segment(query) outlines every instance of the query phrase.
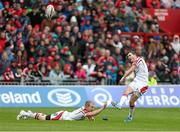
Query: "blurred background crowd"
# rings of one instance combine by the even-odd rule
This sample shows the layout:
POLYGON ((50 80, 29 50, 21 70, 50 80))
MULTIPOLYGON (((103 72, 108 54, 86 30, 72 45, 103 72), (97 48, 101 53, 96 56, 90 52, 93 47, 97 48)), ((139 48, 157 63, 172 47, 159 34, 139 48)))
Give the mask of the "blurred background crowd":
MULTIPOLYGON (((159 26, 157 17, 151 16, 146 8, 180 8, 180 0, 8 0, 10 1, 0 0, 0 72, 1 80, 6 82, 21 81, 21 80, 34 82, 42 82, 47 77, 53 85, 69 79, 78 79, 81 83, 85 80, 95 80, 96 84, 103 84, 116 85, 130 64, 126 59, 126 54, 132 49, 136 49, 137 55, 144 57, 149 68, 149 85, 154 85, 159 82, 176 84, 180 84, 180 70, 179 66, 180 62, 180 39, 178 34, 173 36, 165 35, 158 35, 158 34, 162 32, 159 26), (52 4, 55 8, 56 14, 52 19, 48 19, 45 15, 45 10, 48 4, 52 4), (129 33, 134 32, 153 33, 157 35, 150 36, 145 40, 142 34, 127 35, 123 35, 124 32, 129 33)), ((127 83, 135 76, 133 74, 124 82, 127 83)))

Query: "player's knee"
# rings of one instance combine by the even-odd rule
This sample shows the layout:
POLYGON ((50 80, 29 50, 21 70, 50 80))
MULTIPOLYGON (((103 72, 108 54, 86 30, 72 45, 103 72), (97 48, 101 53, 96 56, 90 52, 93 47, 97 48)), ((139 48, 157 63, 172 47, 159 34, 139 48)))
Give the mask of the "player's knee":
POLYGON ((134 100, 130 100, 129 104, 130 108, 134 108, 135 106, 135 101, 134 100))
POLYGON ((129 92, 127 91, 128 90, 124 91, 123 95, 126 96, 128 96, 129 92))
POLYGON ((131 92, 132 94, 132 88, 129 87, 123 92, 124 93, 122 94, 128 96, 131 92))

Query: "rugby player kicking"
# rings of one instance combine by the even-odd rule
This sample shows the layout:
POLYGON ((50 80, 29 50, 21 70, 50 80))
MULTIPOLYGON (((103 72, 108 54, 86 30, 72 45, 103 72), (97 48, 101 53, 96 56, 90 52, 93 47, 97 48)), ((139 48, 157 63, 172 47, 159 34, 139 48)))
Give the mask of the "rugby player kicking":
POLYGON ((132 64, 130 68, 126 71, 124 75, 121 79, 119 83, 121 83, 125 81, 126 77, 130 75, 133 71, 135 74, 135 78, 133 80, 127 87, 123 93, 122 97, 121 98, 119 103, 117 103, 113 101, 111 102, 112 106, 116 107, 117 108, 121 109, 123 105, 126 101, 128 97, 129 94, 131 94, 130 100, 129 103, 130 111, 129 109, 129 114, 126 120, 124 121, 127 122, 132 121, 133 117, 133 114, 135 110, 135 103, 139 97, 147 91, 148 87, 148 69, 146 64, 143 58, 137 56, 135 52, 136 51, 131 51, 133 52, 128 53, 127 57, 128 59, 132 64))
POLYGON ((71 112, 65 111, 60 111, 53 114, 45 115, 47 114, 39 113, 35 113, 31 111, 30 110, 26 112, 27 111, 21 110, 20 112, 18 116, 17 115, 17 120, 22 119, 27 119, 31 118, 39 120, 82 120, 86 118, 86 117, 90 120, 94 120, 94 117, 99 114, 106 108, 107 104, 108 103, 104 103, 104 105, 100 108, 96 110, 94 110, 94 103, 91 101, 86 101, 85 106, 82 107, 71 112))

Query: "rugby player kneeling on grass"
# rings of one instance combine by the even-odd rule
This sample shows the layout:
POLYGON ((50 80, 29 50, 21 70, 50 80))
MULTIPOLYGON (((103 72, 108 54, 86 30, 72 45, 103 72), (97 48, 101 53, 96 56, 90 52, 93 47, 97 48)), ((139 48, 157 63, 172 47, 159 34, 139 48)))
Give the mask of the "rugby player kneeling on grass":
POLYGON ((94 103, 91 101, 86 101, 85 106, 82 107, 71 112, 65 111, 60 111, 53 114, 48 115, 41 113, 34 113, 31 111, 30 110, 26 112, 27 111, 21 110, 20 112, 18 116, 17 115, 17 120, 22 119, 26 119, 31 118, 39 120, 82 120, 86 118, 86 117, 90 120, 94 120, 94 116, 98 115, 99 114, 106 108, 107 104, 106 102, 101 108, 100 108, 96 110, 94 110, 94 103))

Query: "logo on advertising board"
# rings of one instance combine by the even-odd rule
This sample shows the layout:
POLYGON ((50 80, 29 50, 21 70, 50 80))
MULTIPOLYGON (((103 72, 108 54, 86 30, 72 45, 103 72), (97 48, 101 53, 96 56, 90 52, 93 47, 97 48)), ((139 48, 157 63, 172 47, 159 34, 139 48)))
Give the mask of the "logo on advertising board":
POLYGON ((109 102, 111 99, 112 101, 112 96, 106 89, 100 88, 94 88, 96 89, 92 89, 91 92, 92 92, 94 96, 94 100, 97 104, 101 105, 105 104, 103 103, 107 101, 109 102))
MULTIPOLYGON (((136 105, 138 107, 178 107, 180 106, 180 102, 179 93, 175 91, 179 89, 175 88, 177 89, 172 88, 160 87, 154 86, 156 87, 152 87, 147 91, 148 92, 144 94, 137 100, 136 105)), ((130 96, 128 96, 128 98, 125 104, 126 107, 130 105, 129 104, 130 96)))
MULTIPOLYGON (((104 102, 112 100, 117 101, 119 101, 123 92, 125 87, 123 86, 87 86, 88 87, 82 86, 75 87, 73 86, 59 87, 55 86, 51 87, 37 86, 39 87, 25 86, 19 88, 19 86, 13 86, 13 88, 10 86, 1 86, 0 91, 0 107, 59 107, 79 107, 83 105, 85 101, 90 100, 94 101, 96 107, 97 107, 101 106, 104 102)), ((153 108, 168 107, 170 108, 175 107, 180 108, 180 85, 160 85, 158 86, 154 86, 149 88, 148 91, 139 98, 136 103, 137 103, 136 107, 144 107, 149 108, 149 107, 153 108)), ((127 100, 127 101, 123 107, 128 107, 129 105, 129 100, 127 100)), ((107 105, 110 106, 111 108, 111 105, 107 105)))
POLYGON ((0 102, 4 104, 40 104, 42 102, 40 94, 38 91, 35 91, 31 93, 25 92, 20 92, 10 91, 6 91, 8 92, 4 92, 0 93, 0 102))
POLYGON ((76 105, 80 103, 81 99, 80 95, 76 92, 72 90, 68 89, 55 89, 51 90, 48 94, 48 100, 52 103, 58 106, 67 107, 71 107, 76 105))
POLYGON ((153 106, 154 107, 175 107, 180 105, 180 102, 179 95, 176 91, 175 93, 175 89, 170 87, 169 88, 161 87, 151 87, 148 94, 146 94, 139 99, 138 102, 139 105, 145 105, 145 104, 149 107, 153 106))

